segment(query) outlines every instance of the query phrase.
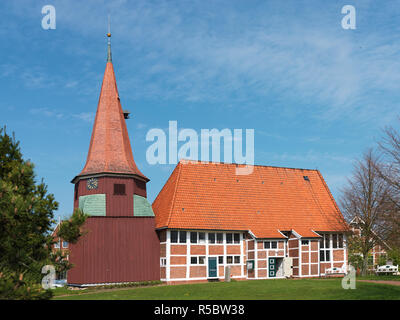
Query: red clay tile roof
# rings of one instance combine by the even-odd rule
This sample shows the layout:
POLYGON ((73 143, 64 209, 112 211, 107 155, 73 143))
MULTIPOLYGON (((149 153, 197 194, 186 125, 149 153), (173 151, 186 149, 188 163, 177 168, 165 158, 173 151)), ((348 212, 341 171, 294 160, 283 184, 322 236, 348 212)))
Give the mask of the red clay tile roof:
POLYGON ((318 170, 295 169, 265 166, 254 166, 253 172, 248 175, 235 175, 237 164, 213 163, 205 163, 189 161, 180 161, 153 203, 153 209, 156 219, 156 228, 165 228, 215 230, 232 230, 249 231, 258 238, 282 238, 286 237, 279 231, 288 231, 295 230, 301 237, 318 237, 317 231, 348 231, 348 227, 343 218, 324 180, 318 170), (308 177, 309 181, 304 180, 304 176, 308 177))
POLYGON ((97 111, 93 128, 89 150, 86 163, 82 171, 78 176, 100 173, 114 173, 138 175, 148 181, 149 179, 142 174, 137 167, 134 160, 122 108, 120 102, 114 71, 112 62, 107 62, 102 85, 97 111))

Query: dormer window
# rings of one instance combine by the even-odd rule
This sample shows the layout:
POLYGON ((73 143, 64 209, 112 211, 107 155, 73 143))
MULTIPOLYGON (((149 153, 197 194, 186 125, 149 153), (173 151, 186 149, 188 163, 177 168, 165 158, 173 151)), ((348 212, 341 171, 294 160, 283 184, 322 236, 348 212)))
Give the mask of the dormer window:
POLYGON ((114 195, 124 195, 126 194, 125 189, 125 184, 114 184, 114 195))

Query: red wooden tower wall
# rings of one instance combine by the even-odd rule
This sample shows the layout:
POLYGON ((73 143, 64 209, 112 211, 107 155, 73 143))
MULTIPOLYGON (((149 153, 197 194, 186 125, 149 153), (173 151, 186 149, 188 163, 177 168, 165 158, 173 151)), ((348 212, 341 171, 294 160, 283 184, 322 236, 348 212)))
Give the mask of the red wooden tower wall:
POLYGON ((71 244, 70 262, 76 266, 68 271, 68 284, 74 284, 78 285, 87 284, 130 282, 156 280, 160 280, 160 257, 159 259, 160 245, 157 236, 154 230, 155 225, 154 218, 148 217, 90 217, 85 224, 85 228, 90 231, 76 244, 71 244))

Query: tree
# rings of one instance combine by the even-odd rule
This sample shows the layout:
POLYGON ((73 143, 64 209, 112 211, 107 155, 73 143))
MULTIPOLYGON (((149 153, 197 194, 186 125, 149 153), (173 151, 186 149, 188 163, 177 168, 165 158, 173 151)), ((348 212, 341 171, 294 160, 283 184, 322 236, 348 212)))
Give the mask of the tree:
POLYGON ((357 161, 353 170, 353 176, 348 180, 347 185, 343 190, 340 202, 342 209, 344 215, 348 221, 356 221, 361 231, 360 236, 354 235, 350 239, 351 247, 361 254, 362 260, 361 273, 365 275, 368 268, 368 254, 375 245, 380 243, 381 239, 386 239, 390 231, 385 223, 385 216, 394 208, 390 200, 391 196, 391 188, 381 176, 379 172, 381 165, 378 158, 372 149, 364 153, 363 158, 357 161))
POLYGON ((79 209, 75 209, 73 213, 69 219, 64 221, 60 224, 59 229, 57 233, 57 236, 68 242, 72 243, 76 243, 80 237, 86 233, 86 231, 82 230, 82 226, 88 217, 89 216, 79 209))
MULTIPOLYGON (((72 267, 59 252, 52 253, 52 246, 54 242, 52 231, 54 223, 54 212, 59 207, 52 193, 48 194, 47 187, 43 181, 37 183, 33 164, 28 160, 23 159, 19 144, 14 135, 10 137, 6 132, 5 128, 0 128, 0 258, 0 299, 49 299, 52 295, 51 290, 43 290, 41 286, 42 274, 42 267, 49 264, 54 265, 56 270, 61 270, 72 267)), ((76 242, 82 234, 81 227, 88 216, 77 209, 66 224, 62 224, 63 234, 68 241, 76 242)))
MULTIPOLYGON (((73 213, 70 218, 61 222, 56 233, 57 237, 70 243, 76 243, 79 239, 79 238, 88 232, 82 228, 86 220, 89 215, 84 213, 81 209, 75 209, 73 213)), ((73 267, 73 263, 72 265, 67 258, 69 254, 69 250, 65 250, 65 253, 60 250, 54 250, 51 254, 50 258, 51 264, 55 266, 55 271, 58 273, 62 273, 67 271, 73 267)))
POLYGON ((389 126, 384 129, 384 134, 382 139, 379 143, 379 147, 383 154, 384 159, 382 167, 377 169, 378 171, 384 181, 388 184, 391 189, 390 196, 390 200, 393 206, 393 210, 392 210, 386 214, 385 221, 391 232, 387 239, 391 246, 400 248, 400 239, 399 235, 400 231, 400 132, 393 127, 389 126))
POLYGON ((59 207, 53 195, 47 193, 47 187, 43 181, 37 184, 33 164, 28 160, 24 160, 19 146, 19 142, 15 140, 15 136, 11 137, 7 134, 5 128, 0 128, 0 254, 1 258, 0 265, 0 295, 6 298, 8 285, 12 284, 15 292, 22 291, 21 298, 33 298, 48 297, 49 293, 42 290, 35 285, 40 283, 42 263, 48 258, 52 240, 49 236, 53 222, 53 212, 59 207))

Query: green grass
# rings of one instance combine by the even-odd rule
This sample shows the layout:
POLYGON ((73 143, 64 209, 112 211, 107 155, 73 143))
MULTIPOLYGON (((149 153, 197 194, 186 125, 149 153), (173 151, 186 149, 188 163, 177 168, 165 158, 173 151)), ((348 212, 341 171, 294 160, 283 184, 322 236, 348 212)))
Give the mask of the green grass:
POLYGON ((76 291, 70 296, 60 296, 61 290, 59 291, 54 299, 106 300, 107 299, 115 300, 120 299, 127 300, 131 299, 150 300, 188 300, 192 299, 196 300, 241 299, 239 300, 273 299, 296 300, 296 299, 313 300, 338 300, 391 299, 400 299, 400 286, 361 282, 357 282, 355 290, 350 289, 346 290, 341 287, 341 279, 305 279, 287 280, 277 279, 275 280, 264 280, 242 281, 227 283, 223 282, 217 283, 208 283, 177 285, 168 285, 111 290, 101 292, 97 292, 90 288, 89 291, 76 291))

